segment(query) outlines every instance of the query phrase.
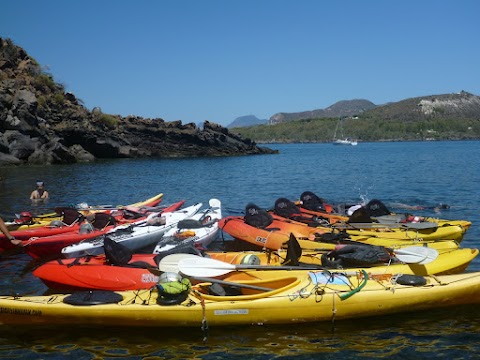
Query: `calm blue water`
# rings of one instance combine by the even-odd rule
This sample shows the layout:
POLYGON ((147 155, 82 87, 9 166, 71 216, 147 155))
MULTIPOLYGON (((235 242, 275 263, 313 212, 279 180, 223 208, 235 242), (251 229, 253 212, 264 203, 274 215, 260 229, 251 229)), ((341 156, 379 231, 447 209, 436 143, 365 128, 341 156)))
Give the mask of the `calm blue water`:
MULTIPOLYGON (((294 144, 269 146, 280 150, 280 154, 229 158, 117 160, 67 166, 0 168, 0 212, 12 213, 28 209, 41 212, 55 206, 86 202, 90 204, 128 204, 164 192, 164 204, 184 199, 189 204, 208 201, 212 196, 222 200, 225 215, 242 214, 247 203, 251 201, 264 208, 271 208, 279 196, 297 200, 302 192, 308 190, 333 202, 355 202, 377 198, 389 205, 400 203, 414 205, 433 206, 440 203, 449 204, 451 208, 440 213, 429 210, 414 212, 423 215, 433 215, 441 218, 470 220, 474 223, 461 244, 465 247, 479 247, 478 209, 480 201, 480 142, 374 143, 362 143, 355 147, 344 147, 327 144, 294 144), (52 198, 46 206, 32 207, 28 198, 37 178, 43 180, 52 198)), ((0 329, 0 358, 59 359, 70 357, 81 359, 109 359, 114 358, 145 359, 220 359, 224 358, 279 359, 395 358, 462 359, 475 358, 480 351, 480 312, 477 308, 443 310, 428 313, 328 324, 309 324, 301 326, 251 327, 220 329, 210 329, 208 342, 203 343, 200 329, 179 330, 145 329, 79 329, 74 325, 61 331, 30 329, 0 329)), ((22 269, 30 260, 28 256, 21 254, 0 259, 0 293, 40 294, 47 289, 30 274, 22 275, 22 269)), ((480 259, 475 259, 468 270, 480 271, 480 259)))

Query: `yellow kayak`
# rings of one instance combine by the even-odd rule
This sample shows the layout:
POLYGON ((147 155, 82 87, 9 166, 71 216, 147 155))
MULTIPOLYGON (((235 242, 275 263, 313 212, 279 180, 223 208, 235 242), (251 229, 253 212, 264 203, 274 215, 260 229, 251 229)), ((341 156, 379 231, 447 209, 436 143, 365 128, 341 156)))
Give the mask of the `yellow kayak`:
MULTIPOLYGON (((359 223, 337 222, 327 226, 318 226, 315 228, 323 233, 344 231, 353 237, 376 238, 380 237, 382 238, 401 241, 430 241, 446 239, 461 242, 465 233, 471 224, 471 222, 461 220, 457 221, 450 221, 441 225, 428 222, 403 224, 395 223, 359 223)), ((303 225, 308 226, 306 223, 284 218, 274 215, 275 220, 286 222, 292 227, 303 225)))
MULTIPOLYGON (((283 247, 292 233, 299 241, 304 240, 301 247, 307 249, 312 247, 317 248, 321 243, 321 247, 327 247, 329 242, 331 247, 335 247, 337 242, 345 238, 338 230, 333 230, 327 227, 312 227, 300 222, 275 216, 272 221, 267 227, 261 228, 248 224, 245 216, 229 216, 222 218, 219 222, 219 228, 234 238, 245 243, 252 244, 257 247, 267 248, 275 251, 283 247)), ((396 229, 383 232, 379 231, 369 230, 360 230, 353 234, 348 231, 349 239, 361 243, 395 248, 397 247, 428 244, 428 246, 436 246, 429 243, 438 242, 442 242, 437 246, 442 246, 448 244, 458 247, 458 243, 446 237, 448 240, 415 236, 411 238, 407 237, 408 232, 402 232, 396 229)), ((456 227, 456 231, 462 228, 456 227)))
POLYGON ((461 242, 463 237, 471 223, 463 221, 451 221, 441 226, 428 228, 415 227, 413 224, 404 226, 394 227, 384 224, 377 224, 373 227, 360 227, 359 224, 341 223, 332 224, 332 228, 344 230, 349 234, 353 236, 374 237, 380 237, 390 239, 394 239, 403 241, 407 240, 422 241, 426 241, 446 239, 461 242))
POLYGON ((19 325, 46 324, 50 326, 78 324, 93 326, 187 327, 247 325, 282 324, 314 322, 331 322, 335 320, 391 315, 446 307, 480 303, 480 272, 465 273, 455 275, 425 276, 369 275, 365 270, 349 273, 317 271, 234 271, 223 279, 201 279, 192 288, 186 287, 178 304, 163 305, 164 296, 157 289, 122 292, 80 292, 72 295, 58 294, 43 296, 0 296, 0 324, 19 325))
MULTIPOLYGON (((26 230, 38 227, 47 226, 54 220, 62 220, 61 214, 53 213, 46 214, 38 215, 32 218, 29 218, 19 219, 20 221, 7 222, 6 225, 10 231, 26 230)), ((124 206, 119 205, 111 209, 119 209, 125 207, 132 207, 153 206, 157 205, 161 200, 163 196, 163 192, 148 199, 132 204, 124 206)), ((85 210, 79 209, 81 213, 89 211, 96 212, 95 207, 91 207, 85 210)), ((103 211, 106 209, 98 210, 99 211, 103 211)), ((21 213, 21 215, 25 213, 21 213)))
POLYGON ((461 242, 465 233, 471 225, 471 221, 461 220, 453 220, 437 219, 429 217, 410 216, 406 219, 404 215, 391 213, 387 215, 380 216, 373 218, 369 216, 352 219, 353 215, 349 217, 331 213, 308 210, 297 206, 286 199, 279 199, 276 204, 274 213, 277 219, 283 217, 284 221, 296 220, 313 226, 312 222, 322 221, 326 224, 318 227, 324 231, 330 228, 340 230, 345 230, 349 235, 370 236, 379 236, 387 238, 402 240, 419 240, 424 241, 442 239, 454 240, 461 242), (277 210, 278 203, 282 204, 283 208, 287 208, 293 205, 300 215, 296 214, 288 216, 288 211, 277 210), (367 222, 360 222, 358 220, 367 222))
MULTIPOLYGON (((445 249, 459 248, 459 243, 454 240, 441 239, 435 240, 414 239, 408 240, 401 240, 393 238, 384 237, 380 235, 378 236, 369 236, 351 235, 350 240, 361 244, 365 244, 388 247, 394 249, 409 246, 419 245, 431 247, 437 249, 445 249)), ((320 244, 322 248, 326 244, 321 241, 299 240, 300 244, 303 249, 315 249, 319 247, 320 244)))
MULTIPOLYGON (((479 250, 474 248, 450 249, 445 248, 438 250, 438 257, 431 262, 423 264, 413 263, 392 262, 384 265, 380 264, 365 268, 368 272, 379 274, 394 274, 398 273, 422 275, 438 275, 455 274, 465 271, 473 259, 479 254, 479 250)), ((286 251, 275 252, 247 251, 241 252, 206 252, 211 258, 233 264, 246 264, 254 262, 256 264, 281 266, 287 256, 286 251)), ((303 264, 322 265, 322 256, 327 252, 323 251, 302 251, 302 254, 298 261, 303 264)), ((343 270, 352 271, 358 271, 362 269, 358 268, 349 268, 343 270)))
MULTIPOLYGON (((459 226, 466 232, 471 225, 471 222, 466 220, 451 220, 405 214, 397 214, 387 209, 384 204, 377 200, 373 200, 362 208, 367 208, 366 212, 369 216, 372 222, 363 224, 354 223, 350 224, 356 226, 361 225, 365 229, 369 228, 394 227, 409 227, 422 226, 429 227, 429 225, 438 227, 459 226), (383 215, 373 216, 369 210, 379 211, 383 206, 383 215)), ((326 219, 333 225, 341 226, 348 225, 348 222, 351 220, 349 216, 338 214, 333 212, 328 212, 325 210, 312 210, 305 208, 301 200, 291 204, 294 206, 298 206, 297 210, 307 216, 315 216, 326 219)), ((305 200, 310 197, 310 201, 317 195, 305 192, 301 197, 305 200)), ((290 203, 289 199, 279 199, 278 201, 290 203)), ((332 206, 328 205, 330 211, 332 210, 332 206)))

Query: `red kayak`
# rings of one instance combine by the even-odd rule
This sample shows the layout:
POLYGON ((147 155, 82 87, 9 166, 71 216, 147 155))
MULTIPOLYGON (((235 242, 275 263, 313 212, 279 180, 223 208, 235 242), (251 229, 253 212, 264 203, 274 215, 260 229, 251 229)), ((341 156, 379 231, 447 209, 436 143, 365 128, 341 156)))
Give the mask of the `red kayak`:
MULTIPOLYGON (((31 213, 25 212, 29 216, 25 218, 25 223, 19 222, 15 224, 8 225, 10 232, 16 239, 23 240, 28 240, 33 237, 43 237, 66 233, 79 230, 79 224, 85 215, 96 213, 107 213, 115 217, 118 223, 133 221, 128 218, 127 214, 139 213, 145 215, 149 212, 154 211, 160 211, 158 207, 163 198, 163 194, 159 194, 146 200, 125 206, 120 206, 113 208, 102 209, 96 206, 90 207, 85 203, 86 207, 80 210, 72 207, 56 207, 55 213, 32 217, 31 213)), ((4 234, 0 232, 0 254, 5 250, 14 248, 16 247, 7 240, 4 234)), ((23 218, 17 219, 22 220, 23 218)))
POLYGON ((60 259, 48 262, 42 265, 33 271, 33 274, 42 280, 49 288, 65 290, 82 290, 89 289, 122 291, 125 290, 148 289, 156 285, 159 278, 146 268, 158 269, 154 260, 155 254, 134 254, 127 266, 121 266, 107 265, 105 255, 91 257, 64 259, 60 259))
MULTIPOLYGON (((100 212, 108 213, 108 214, 113 215, 124 210, 130 210, 136 212, 143 212, 148 211, 154 207, 158 207, 164 195, 160 193, 146 200, 125 206, 121 205, 114 207, 110 205, 89 206, 88 204, 84 203, 78 204, 74 207, 68 207, 79 211, 84 215, 100 212)), ((62 214, 57 212, 57 209, 63 209, 67 207, 62 207, 55 209, 55 212, 46 214, 34 215, 27 211, 21 212, 14 220, 5 222, 10 232, 17 231, 29 230, 40 227, 45 227, 50 225, 51 221, 56 220, 62 220, 62 214)), ((21 233, 17 233, 17 238, 21 238, 21 233)), ((159 210, 150 210, 154 212, 159 210)), ((45 236, 43 235, 34 235, 37 236, 45 236)))
MULTIPOLYGON (((159 280, 159 266, 155 260, 156 254, 133 254, 126 265, 111 265, 105 255, 53 260, 45 263, 35 269, 32 273, 41 280, 48 287, 57 291, 100 290, 122 291, 144 289, 149 289, 156 286, 159 280)), ((245 260, 252 257, 251 252, 214 252, 206 252, 209 258, 233 264, 243 264, 245 260)), ((268 258, 269 264, 280 264, 281 258, 270 254, 268 258)))
MULTIPOLYGON (((108 214, 98 213, 94 215, 97 220, 93 221, 92 226, 87 223, 77 226, 75 230, 69 232, 43 237, 34 237, 27 240, 22 244, 24 251, 34 258, 60 256, 63 248, 81 241, 98 237, 114 229, 117 223, 124 224, 118 217, 114 217, 108 214)), ((161 212, 171 212, 177 210, 186 202, 183 200, 161 209, 161 212)), ((130 223, 134 224, 145 219, 147 214, 143 217, 135 219, 135 221, 130 223)))
MULTIPOLYGON (((73 208, 56 208, 56 211, 62 220, 55 220, 50 223, 50 225, 23 230, 12 231, 10 232, 16 239, 23 240, 25 242, 32 238, 36 238, 49 236, 63 234, 71 232, 78 231, 80 226, 80 223, 84 221, 84 216, 79 212, 73 208)), ((16 247, 10 241, 6 239, 6 236, 2 233, 0 236, 0 253, 4 251, 16 247)))
POLYGON ((45 257, 57 257, 61 255, 61 250, 65 247, 79 242, 83 240, 90 239, 103 235, 109 231, 114 229, 116 225, 110 225, 100 229, 92 229, 91 232, 85 233, 80 229, 76 231, 55 235, 45 237, 33 238, 26 241, 23 246, 25 252, 35 259, 45 257))

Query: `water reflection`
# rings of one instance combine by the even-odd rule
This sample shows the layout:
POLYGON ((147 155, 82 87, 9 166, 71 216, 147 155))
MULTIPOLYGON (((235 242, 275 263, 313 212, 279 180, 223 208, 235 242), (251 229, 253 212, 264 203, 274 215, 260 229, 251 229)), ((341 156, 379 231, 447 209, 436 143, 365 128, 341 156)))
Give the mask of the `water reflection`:
POLYGON ((410 313, 395 317, 336 322, 335 324, 316 323, 291 326, 263 326, 216 328, 210 329, 209 336, 206 342, 202 341, 204 335, 200 329, 124 328, 109 328, 97 329, 73 326, 66 328, 35 327, 19 329, 3 327, 0 342, 0 356, 7 358, 20 357, 24 358, 48 353, 50 358, 74 357, 79 358, 129 358, 212 359, 229 357, 233 359, 247 356, 253 359, 280 358, 325 359, 337 357, 348 358, 362 357, 367 358, 403 358, 434 357, 440 347, 445 358, 465 358, 480 351, 480 311, 474 307, 461 308, 433 311, 426 314, 410 313))
MULTIPOLYGON (((480 149, 478 142, 438 143, 424 144, 364 144, 356 149, 335 148, 328 144, 280 145, 281 155, 212 159, 122 160, 64 166, 0 168, 0 175, 6 179, 0 182, 0 212, 14 212, 31 208, 29 196, 38 177, 44 181, 51 197, 47 207, 61 206, 83 202, 91 204, 126 204, 150 197, 160 192, 165 193, 164 204, 184 199, 190 204, 200 201, 206 203, 211 196, 222 200, 226 215, 243 214, 245 206, 250 200, 262 207, 272 207, 278 197, 296 199, 304 191, 313 191, 334 201, 358 200, 360 196, 376 197, 386 201, 412 203, 449 203, 453 207, 443 214, 427 213, 423 214, 455 219, 466 219, 475 222, 461 243, 465 247, 478 247, 480 235, 478 227, 478 181, 479 165, 471 162, 480 149), (397 155, 415 153, 423 160, 417 163, 408 156, 397 155)), ((118 328, 80 328, 74 324, 65 328, 16 328, 0 326, 0 357, 30 359, 103 359, 107 358, 142 359, 332 359, 384 358, 395 359, 415 358, 474 359, 480 350, 480 312, 474 306, 463 309, 449 309, 387 317, 320 324, 316 323, 291 326, 265 326, 210 328, 207 342, 202 341, 204 335, 200 328, 184 329, 118 328)), ((47 290, 42 282, 22 270, 32 261, 26 254, 11 254, 0 259, 0 288, 2 294, 42 294, 47 290)), ((477 257, 468 269, 480 271, 480 261, 477 257)))

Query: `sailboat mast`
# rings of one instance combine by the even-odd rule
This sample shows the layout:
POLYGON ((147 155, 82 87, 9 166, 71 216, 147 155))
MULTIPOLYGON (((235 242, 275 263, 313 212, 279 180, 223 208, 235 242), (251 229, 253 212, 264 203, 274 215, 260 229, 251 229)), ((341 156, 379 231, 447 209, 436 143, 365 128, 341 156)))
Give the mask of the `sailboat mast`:
POLYGON ((336 140, 337 131, 339 126, 340 121, 340 117, 337 122, 333 138, 333 140, 336 140))

